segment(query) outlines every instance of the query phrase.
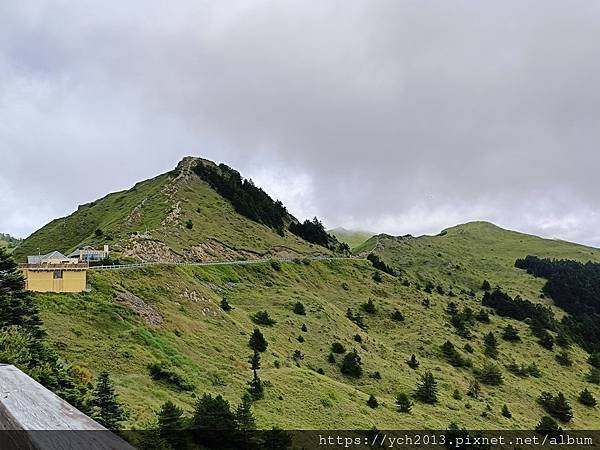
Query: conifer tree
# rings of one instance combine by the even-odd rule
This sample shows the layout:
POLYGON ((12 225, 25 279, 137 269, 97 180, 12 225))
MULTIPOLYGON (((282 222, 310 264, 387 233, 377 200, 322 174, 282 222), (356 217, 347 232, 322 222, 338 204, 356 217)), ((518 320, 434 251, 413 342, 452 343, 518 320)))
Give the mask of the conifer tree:
POLYGON ((355 348, 353 351, 346 354, 344 358, 340 369, 343 374, 357 378, 361 377, 362 373, 362 368, 361 359, 355 348))
POLYGON ((520 341, 521 339, 518 331, 516 328, 509 324, 503 329, 502 338, 507 341, 512 342, 520 341))
POLYGON ((255 328, 249 340, 249 347, 258 352, 263 352, 267 350, 268 344, 266 340, 261 332, 258 328, 255 328))
POLYGON ((370 299, 365 303, 363 303, 361 307, 363 310, 364 311, 369 314, 373 314, 376 313, 376 308, 374 303, 372 299, 370 299))
POLYGON ((484 338, 484 353, 491 358, 496 359, 498 355, 497 341, 493 332, 489 332, 484 338))
POLYGON ((426 403, 433 404, 437 402, 437 382, 433 375, 430 371, 426 371, 421 377, 420 381, 415 391, 415 397, 422 402, 426 403))
POLYGON ((3 247, 0 247, 0 330, 10 326, 15 326, 22 327, 35 340, 41 340, 45 334, 41 328, 42 323, 32 297, 30 293, 25 290, 25 281, 16 263, 3 247))
POLYGON ((512 418, 512 415, 506 404, 504 404, 501 411, 502 416, 503 416, 509 419, 512 418))
POLYGON ((258 400, 262 398, 264 394, 264 386, 261 379, 258 375, 258 371, 260 368, 260 356, 259 352, 255 350, 254 354, 250 358, 248 362, 251 364, 251 369, 253 372, 253 377, 249 383, 248 391, 251 396, 254 400, 258 400))
POLYGON ((220 394, 213 398, 211 394, 205 394, 197 400, 191 422, 192 428, 197 430, 212 431, 230 431, 236 429, 236 424, 235 417, 231 410, 229 402, 223 398, 220 394))
POLYGON ((254 416, 252 412, 252 398, 249 393, 245 393, 240 403, 237 407, 235 413, 235 419, 238 429, 242 431, 256 430, 256 422, 254 416))
POLYGON ((548 416, 543 416, 535 427, 535 431, 543 435, 547 435, 554 436, 562 431, 558 424, 552 417, 548 416))
POLYGON ((401 392, 397 395, 396 400, 396 405, 398 409, 398 411, 404 413, 408 413, 411 411, 413 404, 409 397, 406 393, 401 392))
POLYGON ((467 395, 472 397, 476 399, 480 397, 479 396, 481 392, 481 388, 479 382, 475 379, 474 379, 470 381, 468 390, 467 391, 467 395))
POLYGON ((378 407, 379 405, 379 404, 376 398, 372 393, 369 397, 368 401, 367 399, 367 404, 370 408, 374 409, 378 407))
POLYGON ((562 392, 559 392, 554 399, 553 406, 553 410, 551 414, 555 417, 564 422, 569 422, 573 418, 573 414, 572 409, 570 405, 562 392))
POLYGON ((391 319, 395 321, 400 322, 404 321, 405 319, 403 315, 399 310, 395 310, 391 315, 391 319))
POLYGON ((414 370, 415 370, 419 367, 419 363, 415 355, 413 353, 408 361, 407 359, 407 362, 408 366, 414 370))
POLYGON ((93 397, 91 400, 92 412, 93 418, 110 430, 118 430, 122 422, 127 419, 127 414, 119 402, 112 383, 109 376, 108 372, 103 371, 99 376, 96 386, 93 392, 93 397))
POLYGON ((580 394, 578 399, 580 403, 586 406, 592 407, 596 406, 597 402, 595 398, 590 391, 586 388, 580 393, 580 394))
POLYGON ((223 297, 220 303, 220 305, 221 309, 226 312, 228 312, 232 310, 233 308, 228 302, 227 298, 223 297))
POLYGON ((306 311, 304 305, 300 302, 299 301, 294 304, 293 311, 295 314, 302 315, 306 315, 306 311))
POLYGON ((489 291, 491 290, 491 286, 489 282, 487 280, 483 280, 481 288, 484 291, 489 291))
POLYGON ((169 443, 174 448, 182 448, 184 444, 181 433, 185 428, 183 413, 183 410, 170 401, 166 401, 161 407, 157 415, 158 430, 159 436, 169 443))

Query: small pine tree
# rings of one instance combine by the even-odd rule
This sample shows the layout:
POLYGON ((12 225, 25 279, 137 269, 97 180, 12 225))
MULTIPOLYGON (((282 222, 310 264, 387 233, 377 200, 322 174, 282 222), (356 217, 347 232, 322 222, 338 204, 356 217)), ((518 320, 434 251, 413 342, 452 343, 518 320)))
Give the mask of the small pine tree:
POLYGON ((186 223, 186 228, 191 230, 193 227, 193 221, 191 219, 187 219, 189 220, 186 223))
POLYGON ((484 353, 489 357, 495 359, 498 357, 498 350, 497 341, 493 332, 489 332, 484 338, 484 353))
POLYGON ((481 388, 479 382, 475 379, 474 379, 470 381, 468 390, 467 391, 467 395, 471 397, 476 399, 479 398, 481 392, 481 388))
POLYGON ((300 335, 297 338, 298 342, 303 343, 305 341, 304 336, 300 335))
POLYGON ((511 419, 512 417, 512 415, 506 404, 504 404, 501 411, 502 416, 507 417, 505 418, 511 419))
POLYGON ((458 389, 454 389, 452 396, 455 400, 462 400, 462 396, 459 390, 458 389))
POLYGON ((414 370, 416 370, 419 366, 420 363, 418 361, 415 355, 413 353, 408 361, 407 359, 407 362, 408 366, 414 370))
POLYGON ((406 393, 399 393, 396 398, 396 404, 398 411, 404 413, 408 413, 411 411, 413 404, 409 397, 406 393))
POLYGON ((202 397, 198 399, 195 405, 194 412, 191 421, 192 429, 204 431, 228 431, 235 430, 236 424, 234 413, 231 410, 229 402, 223 398, 220 394, 213 398, 211 394, 204 393, 202 397))
POLYGON ((420 381, 415 391, 415 397, 422 402, 430 404, 433 404, 437 402, 437 382, 433 375, 430 371, 426 371, 421 377, 420 381))
POLYGON ((223 297, 220 303, 220 306, 223 311, 228 312, 232 310, 233 308, 229 303, 227 299, 223 297))
POLYGON ((489 291, 491 290, 491 286, 490 284, 487 280, 483 280, 481 287, 482 290, 485 291, 489 291))
POLYGON ((339 342, 333 342, 331 346, 331 350, 333 353, 342 354, 346 352, 346 350, 344 346, 339 342))
POLYGON ((471 353, 471 355, 474 351, 473 347, 468 343, 466 343, 464 347, 464 349, 467 353, 471 353))
POLYGON ((369 397, 368 401, 367 399, 367 404, 370 408, 374 409, 378 407, 379 405, 378 401, 374 395, 372 393, 369 397))
POLYGON ((490 320, 489 315, 487 311, 483 309, 479 309, 481 310, 475 315, 475 319, 480 322, 485 323, 490 323, 490 320))
POLYGON ((127 419, 127 414, 119 402, 112 383, 109 376, 108 372, 103 371, 99 376, 96 386, 93 392, 93 397, 91 401, 92 411, 93 418, 110 430, 118 430, 122 422, 127 419))
POLYGON ((555 358, 559 364, 563 366, 570 367, 572 366, 573 362, 569 353, 565 350, 564 350, 555 356, 555 358))
POLYGON ((597 402, 595 398, 590 391, 586 388, 585 388, 580 394, 578 399, 580 403, 586 406, 592 407, 596 407, 597 402))
POLYGON ((519 335, 518 329, 509 324, 503 329, 502 338, 507 341, 512 342, 516 342, 521 340, 520 336, 519 335))
POLYGON ((405 319, 403 315, 399 310, 395 310, 391 315, 391 319, 395 321, 400 322, 404 321, 405 319))
POLYGON ((330 351, 328 358, 328 362, 333 364, 334 363, 336 362, 334 354, 331 352, 330 351))
POLYGON ((271 318, 267 311, 258 311, 258 312, 254 314, 251 318, 256 324, 261 325, 271 326, 277 323, 276 322, 275 320, 271 318))
POLYGON ((343 374, 357 378, 361 377, 362 373, 362 368, 361 359, 355 348, 353 351, 346 354, 344 358, 340 369, 343 374))
POLYGON ((181 431, 185 429, 185 420, 183 416, 183 410, 170 401, 166 401, 161 407, 157 415, 157 424, 159 436, 167 442, 174 448, 181 448, 184 444, 183 440, 181 436, 181 431))
POLYGON ((295 303, 293 307, 293 311, 295 314, 302 315, 306 315, 306 313, 305 306, 299 301, 295 303))
POLYGON ((306 324, 303 323, 301 327, 301 331, 304 332, 308 332, 308 328, 307 328, 306 324))
POLYGON ((380 283, 384 280, 379 272, 374 272, 372 277, 375 282, 380 283))
POLYGON ((262 381, 258 375, 258 371, 260 368, 260 355, 256 349, 254 353, 248 361, 251 365, 251 369, 253 372, 253 379, 249 383, 248 391, 251 396, 254 400, 258 400, 262 398, 264 394, 264 387, 262 381))
POLYGON ((543 416, 538 423, 535 428, 536 432, 542 435, 548 435, 552 436, 557 434, 563 430, 558 426, 558 424, 552 417, 548 416, 543 416))
POLYGON ((560 420, 564 422, 569 422, 573 418, 573 414, 572 409, 570 405, 562 392, 559 392, 554 399, 552 411, 552 415, 560 420))
POLYGON ((263 352, 267 350, 268 344, 261 331, 257 328, 255 328, 249 340, 249 344, 250 348, 251 348, 257 352, 263 352))
POLYGON ((502 374, 499 368, 493 364, 487 363, 480 369, 475 372, 478 378, 482 383, 490 385, 499 385, 503 383, 503 379, 502 374))
POLYGON ((549 350, 553 350, 554 341, 553 337, 544 329, 540 334, 538 342, 541 346, 549 350))
POLYGON ((243 431, 256 430, 256 422, 254 416, 252 412, 252 402, 253 398, 249 393, 245 393, 240 403, 237 407, 235 413, 235 421, 239 430, 243 431))
POLYGON ((369 299, 367 302, 362 304, 361 307, 363 310, 364 311, 369 314, 375 314, 376 312, 376 308, 372 299, 369 299))

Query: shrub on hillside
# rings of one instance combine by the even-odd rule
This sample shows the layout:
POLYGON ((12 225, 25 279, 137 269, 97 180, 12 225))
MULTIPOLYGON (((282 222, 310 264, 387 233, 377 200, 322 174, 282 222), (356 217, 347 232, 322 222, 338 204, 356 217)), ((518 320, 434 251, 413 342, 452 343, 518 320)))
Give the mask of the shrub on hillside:
POLYGON ((170 384, 184 391, 190 391, 194 390, 194 386, 190 383, 179 373, 174 369, 163 363, 150 363, 148 366, 149 373, 152 379, 170 384))
POLYGON ((299 301, 295 303, 293 307, 293 311, 295 314, 302 315, 306 315, 306 313, 305 306, 299 301))
POLYGON ((502 384, 503 380, 502 374, 499 368, 495 365, 490 363, 486 363, 482 368, 475 371, 475 374, 478 380, 485 384, 492 385, 498 385, 502 384))
POLYGON ((346 354, 344 358, 340 369, 343 374, 349 376, 357 378, 361 377, 362 373, 362 366, 361 359, 355 348, 353 351, 346 354))
POLYGON ((594 407, 596 406, 597 402, 595 398, 590 391, 586 388, 580 393, 580 394, 578 398, 579 402, 585 406, 594 407))
POLYGON ((276 322, 275 320, 271 318, 267 311, 258 311, 258 312, 254 314, 251 318, 252 318, 253 322, 259 325, 271 326, 277 323, 276 322))
POLYGON ((560 392, 555 396, 548 392, 542 392, 538 400, 539 404, 545 409, 548 414, 557 419, 564 422, 569 422, 573 417, 572 409, 562 392, 560 392))
POLYGON ((331 350, 333 353, 342 354, 346 352, 346 350, 342 343, 338 342, 334 342, 331 346, 331 350))

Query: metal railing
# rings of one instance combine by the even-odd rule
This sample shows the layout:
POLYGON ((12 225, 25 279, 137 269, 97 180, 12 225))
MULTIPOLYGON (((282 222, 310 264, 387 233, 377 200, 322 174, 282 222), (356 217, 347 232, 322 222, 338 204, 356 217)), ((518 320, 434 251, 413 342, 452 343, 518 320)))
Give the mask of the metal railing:
POLYGON ((24 269, 29 269, 60 270, 70 270, 76 269, 80 270, 89 268, 89 263, 61 263, 59 264, 41 263, 38 264, 19 264, 17 268, 24 269))

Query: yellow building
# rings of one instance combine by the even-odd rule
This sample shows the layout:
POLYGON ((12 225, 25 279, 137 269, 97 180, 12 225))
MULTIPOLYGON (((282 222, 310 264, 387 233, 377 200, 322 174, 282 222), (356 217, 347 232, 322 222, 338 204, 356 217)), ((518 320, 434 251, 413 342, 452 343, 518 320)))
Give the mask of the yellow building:
POLYGON ((63 255, 59 252, 55 251, 46 255, 32 256, 28 256, 28 263, 19 266, 25 278, 27 290, 38 292, 53 292, 64 293, 69 292, 74 293, 86 291, 87 285, 87 275, 88 263, 82 263, 76 258, 69 258, 63 255))

